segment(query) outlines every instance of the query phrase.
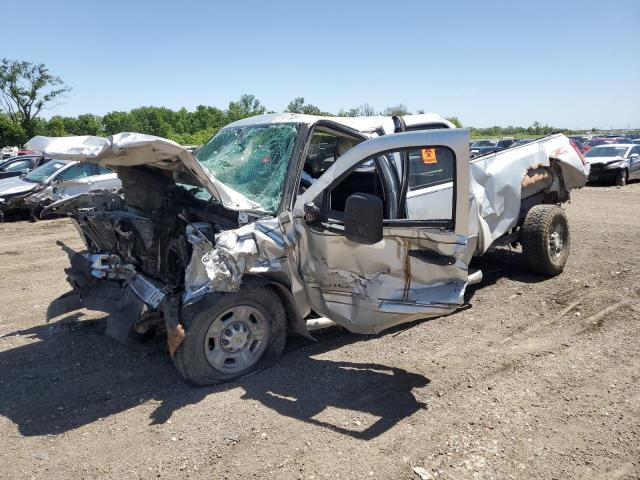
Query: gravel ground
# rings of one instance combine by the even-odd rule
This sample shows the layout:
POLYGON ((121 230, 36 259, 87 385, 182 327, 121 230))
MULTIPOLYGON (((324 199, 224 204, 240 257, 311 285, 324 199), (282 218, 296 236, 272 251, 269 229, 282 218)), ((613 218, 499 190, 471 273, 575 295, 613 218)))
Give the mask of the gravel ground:
POLYGON ((122 345, 103 335, 104 317, 80 311, 48 325, 44 318, 48 303, 67 290, 63 269, 68 261, 55 240, 79 247, 78 235, 66 220, 0 225, 0 478, 288 478, 320 479, 351 478, 418 479, 417 468, 424 478, 590 478, 640 478, 640 254, 640 183, 622 187, 589 187, 577 192, 567 209, 572 230, 572 251, 567 268, 561 276, 549 280, 525 274, 518 251, 500 250, 477 262, 486 274, 482 284, 468 295, 469 305, 452 316, 414 323, 370 338, 339 331, 324 334, 318 344, 292 338, 278 366, 239 381, 212 388, 191 388, 179 378, 160 340, 122 345))

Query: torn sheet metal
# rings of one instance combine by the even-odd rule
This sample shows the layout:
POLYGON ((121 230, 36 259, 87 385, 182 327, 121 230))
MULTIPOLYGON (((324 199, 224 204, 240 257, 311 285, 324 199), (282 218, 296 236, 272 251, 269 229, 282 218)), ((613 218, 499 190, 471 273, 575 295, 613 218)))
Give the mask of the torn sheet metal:
POLYGON ((465 261, 466 239, 460 236, 458 244, 444 244, 417 232, 414 238, 396 236, 398 231, 387 230, 382 241, 376 244, 374 248, 346 247, 343 237, 336 235, 305 235, 305 254, 301 259, 301 269, 306 291, 313 310, 327 316, 352 332, 368 334, 375 333, 399 324, 421 318, 426 318, 450 313, 456 310, 462 302, 467 282, 467 266, 465 261), (434 258, 448 259, 437 266, 430 260, 434 258), (433 256, 425 258, 421 256, 422 252, 433 252, 433 256))
POLYGON ((551 167, 551 160, 556 161, 562 173, 562 185, 557 175, 546 187, 546 192, 557 192, 561 196, 572 189, 585 186, 589 168, 564 135, 553 135, 531 143, 483 156, 477 157, 470 162, 472 202, 469 230, 469 237, 478 236, 478 245, 475 254, 484 253, 494 241, 514 228, 519 220, 522 199, 539 191, 535 189, 523 189, 525 177, 533 170, 551 167))

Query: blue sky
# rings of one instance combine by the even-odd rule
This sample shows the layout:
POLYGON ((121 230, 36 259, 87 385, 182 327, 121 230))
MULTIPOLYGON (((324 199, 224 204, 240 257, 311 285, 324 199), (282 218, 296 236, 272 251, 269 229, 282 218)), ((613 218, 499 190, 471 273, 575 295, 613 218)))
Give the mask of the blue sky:
POLYGON ((244 93, 254 93, 268 108, 279 112, 297 95, 326 110, 335 112, 367 102, 379 110, 402 102, 412 110, 420 109, 458 116, 466 126, 529 125, 534 121, 570 128, 640 127, 640 0, 582 1, 438 1, 322 1, 136 1, 2 1, 2 35, 0 56, 44 63, 74 88, 63 104, 50 114, 104 113, 144 105, 194 108, 198 103, 223 107, 244 93))

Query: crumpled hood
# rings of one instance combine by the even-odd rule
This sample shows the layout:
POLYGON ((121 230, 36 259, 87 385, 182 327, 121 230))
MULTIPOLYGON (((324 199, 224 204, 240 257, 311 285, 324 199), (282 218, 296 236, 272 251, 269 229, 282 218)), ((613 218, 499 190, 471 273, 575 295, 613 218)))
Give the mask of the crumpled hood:
POLYGON ((19 177, 11 177, 4 179, 0 180, 0 197, 9 196, 22 193, 26 193, 34 189, 40 185, 37 183, 26 182, 19 177))
POLYGON ((219 181, 205 168, 198 162, 192 154, 173 141, 155 136, 136 133, 120 133, 107 138, 94 136, 56 137, 36 136, 27 142, 26 147, 41 152, 47 156, 54 158, 93 162, 110 167, 146 165, 157 168, 192 174, 203 187, 227 209, 242 211, 264 211, 260 205, 219 181))

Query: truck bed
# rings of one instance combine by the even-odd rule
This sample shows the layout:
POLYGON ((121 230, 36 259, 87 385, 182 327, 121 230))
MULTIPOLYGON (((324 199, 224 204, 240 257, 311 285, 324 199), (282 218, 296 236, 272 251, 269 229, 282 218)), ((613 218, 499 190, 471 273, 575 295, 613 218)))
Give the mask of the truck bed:
MULTIPOLYGON (((473 158, 470 162, 471 169, 470 188, 471 194, 470 205, 469 242, 476 242, 475 255, 482 254, 498 239, 512 230, 531 206, 541 203, 561 203, 569 200, 571 189, 584 187, 590 168, 568 138, 561 134, 554 134, 523 145, 473 158)), ((417 195, 408 195, 408 208, 410 217, 431 219, 444 218, 451 210, 453 182, 420 191, 417 195)))

